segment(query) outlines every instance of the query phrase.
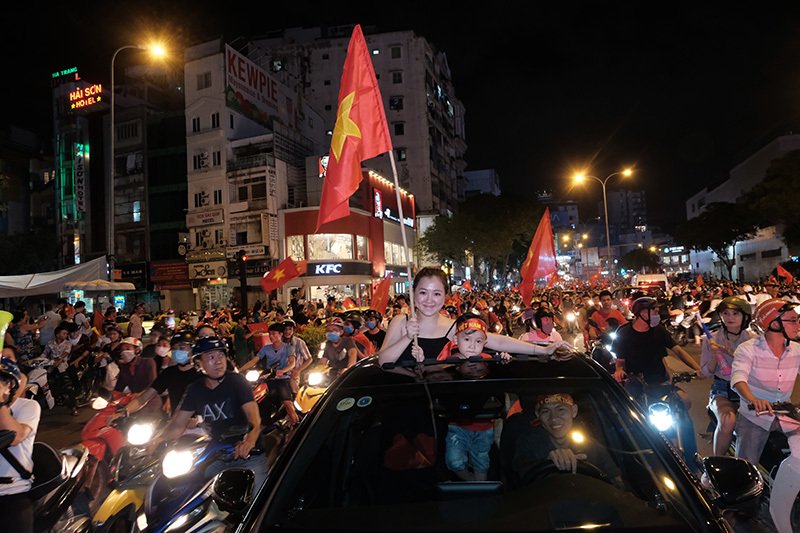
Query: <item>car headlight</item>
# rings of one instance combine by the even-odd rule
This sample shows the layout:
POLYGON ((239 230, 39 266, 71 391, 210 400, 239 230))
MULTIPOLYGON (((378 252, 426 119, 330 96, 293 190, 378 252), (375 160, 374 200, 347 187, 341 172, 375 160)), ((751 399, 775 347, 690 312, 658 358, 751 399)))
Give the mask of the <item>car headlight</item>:
POLYGON ((258 370, 250 370, 246 372, 245 376, 246 380, 252 383, 252 382, 256 382, 259 378, 261 374, 258 370))
POLYGON ((170 479, 184 475, 190 471, 194 462, 194 456, 192 452, 187 450, 170 450, 165 456, 162 462, 162 470, 164 475, 170 479))
POLYGON ((652 404, 648 407, 649 419, 650 422, 658 431, 663 432, 668 430, 672 427, 674 422, 670 407, 668 404, 661 402, 657 402, 652 404))
POLYGON ((576 319, 576 315, 572 312, 568 312, 566 315, 566 319, 571 322, 575 321, 576 319))
POLYGON ((136 446, 140 446, 145 444, 151 440, 155 430, 154 424, 150 423, 135 423, 128 428, 127 439, 129 444, 136 446))
POLYGON ((317 386, 321 384, 324 378, 324 374, 321 372, 310 372, 307 381, 309 386, 317 386))

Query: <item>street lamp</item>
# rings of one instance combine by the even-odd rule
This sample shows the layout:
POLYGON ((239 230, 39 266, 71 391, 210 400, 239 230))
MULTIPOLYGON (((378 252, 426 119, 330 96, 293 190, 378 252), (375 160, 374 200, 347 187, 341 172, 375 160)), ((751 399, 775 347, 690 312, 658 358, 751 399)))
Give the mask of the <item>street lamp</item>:
POLYGON ((123 50, 130 49, 148 50, 154 58, 164 57, 166 53, 164 47, 159 44, 149 45, 126 45, 119 48, 115 51, 111 59, 110 112, 110 156, 106 200, 106 205, 108 225, 107 246, 109 273, 109 280, 113 282, 113 273, 115 265, 115 195, 115 139, 116 135, 115 128, 115 61, 118 54, 123 50))
POLYGON ((602 186, 604 210, 605 214, 605 225, 607 244, 607 261, 610 268, 611 262, 611 255, 610 236, 608 215, 606 187, 607 182, 614 176, 621 175, 625 177, 629 177, 633 174, 633 170, 629 168, 624 169, 624 170, 610 174, 605 179, 601 179, 595 176, 582 173, 575 174, 573 178, 574 183, 579 184, 588 179, 593 179, 599 182, 602 186))

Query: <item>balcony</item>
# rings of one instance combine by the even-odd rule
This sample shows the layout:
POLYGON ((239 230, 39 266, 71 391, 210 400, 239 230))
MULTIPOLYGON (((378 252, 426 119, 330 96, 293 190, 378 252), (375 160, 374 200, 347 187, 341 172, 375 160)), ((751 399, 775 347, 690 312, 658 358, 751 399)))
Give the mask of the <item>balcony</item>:
POLYGON ((227 170, 232 171, 262 167, 275 167, 275 160, 274 155, 263 153, 249 156, 237 157, 227 160, 227 170))

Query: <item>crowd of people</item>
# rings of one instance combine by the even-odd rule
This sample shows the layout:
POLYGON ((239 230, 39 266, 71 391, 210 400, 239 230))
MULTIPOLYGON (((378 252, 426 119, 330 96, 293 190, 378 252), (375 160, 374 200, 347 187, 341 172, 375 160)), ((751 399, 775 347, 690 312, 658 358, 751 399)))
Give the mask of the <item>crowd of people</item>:
MULTIPOLYGON (((15 311, 6 333, 0 369, 0 427, 18 432, 14 445, 23 460, 39 423, 40 406, 24 398, 26 363, 39 357, 49 360, 51 384, 61 405, 76 414, 81 390, 102 388, 136 395, 126 408, 128 413, 149 409, 166 411, 173 419, 158 440, 167 440, 181 434, 197 413, 217 431, 232 421, 248 422, 252 428, 237 448, 237 454, 263 478, 262 461, 247 455, 257 445, 261 421, 251 387, 242 375, 249 369, 275 370, 269 393, 286 408, 290 426, 300 421, 292 405, 302 374, 315 360, 336 374, 377 353, 379 362, 412 365, 423 360, 482 355, 486 349, 505 354, 528 354, 546 360, 558 350, 588 350, 594 340, 614 330, 615 378, 622 382, 634 374, 655 387, 670 379, 665 360, 670 351, 709 382, 709 405, 718 420, 713 442, 714 454, 725 455, 737 430, 736 455, 757 462, 769 431, 780 427, 774 417, 761 417, 745 407, 752 403, 758 411, 771 412, 772 402, 789 400, 800 362, 796 306, 800 305, 800 286, 771 279, 755 285, 711 280, 675 283, 670 287, 629 288, 623 280, 601 285, 576 284, 535 289, 531 302, 523 302, 518 290, 454 289, 441 269, 423 268, 414 279, 412 298, 397 294, 385 309, 371 309, 367 300, 348 310, 333 296, 325 302, 306 302, 300 289, 293 290, 287 307, 258 302, 250 309, 225 308, 177 314, 171 310, 161 316, 150 331, 143 331, 144 305, 135 304, 124 332, 120 327, 114 307, 88 314, 84 302, 59 301, 34 320, 26 308, 15 311), (688 340, 703 345, 697 362, 675 340, 665 323, 684 329, 688 340), (324 343, 309 346, 303 337, 311 330, 324 329, 324 343), (713 333, 707 332, 706 323, 713 319, 722 325, 713 333)), ((6 473, 13 483, 0 485, 0 508, 6 508, 24 486, 14 473, 0 463, 0 478, 6 473)), ((483 479, 480 465, 466 473, 462 454, 447 458, 463 479, 483 479)), ((574 462, 555 449, 552 459, 561 468, 574 467, 574 462)), ((554 405, 542 405, 541 412, 552 414, 554 405)), ((453 427, 453 439, 462 434, 464 428, 453 427)))

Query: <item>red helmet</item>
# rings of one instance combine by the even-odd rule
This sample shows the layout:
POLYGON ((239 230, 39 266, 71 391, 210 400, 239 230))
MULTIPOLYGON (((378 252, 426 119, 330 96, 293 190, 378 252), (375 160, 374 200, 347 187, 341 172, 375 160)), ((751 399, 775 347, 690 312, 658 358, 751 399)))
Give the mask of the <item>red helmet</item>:
POLYGON ((756 308, 753 319, 762 330, 767 331, 770 324, 784 313, 793 310, 795 306, 788 302, 779 298, 772 298, 763 302, 756 308))

